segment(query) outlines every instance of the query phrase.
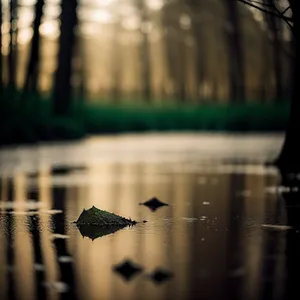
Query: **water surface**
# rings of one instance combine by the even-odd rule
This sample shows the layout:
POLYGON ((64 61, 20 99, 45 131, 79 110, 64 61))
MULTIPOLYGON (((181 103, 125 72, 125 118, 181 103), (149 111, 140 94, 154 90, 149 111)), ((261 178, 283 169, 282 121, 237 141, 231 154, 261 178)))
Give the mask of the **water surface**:
POLYGON ((77 143, 40 145, 0 150, 0 193, 0 299, 210 299, 292 299, 291 293, 297 291, 296 270, 299 258, 295 250, 299 248, 298 235, 288 227, 285 202, 279 175, 274 168, 265 167, 263 163, 276 157, 282 142, 282 135, 228 135, 186 134, 154 134, 93 137, 77 143), (140 221, 149 221, 97 238, 83 236, 72 222, 77 219, 81 212, 92 205, 140 221), (112 270, 115 265, 122 263, 126 258, 143 267, 143 271, 128 281, 112 270), (138 204, 154 196, 170 205, 154 211, 138 204), (175 275, 159 284, 148 276, 158 267, 175 275))

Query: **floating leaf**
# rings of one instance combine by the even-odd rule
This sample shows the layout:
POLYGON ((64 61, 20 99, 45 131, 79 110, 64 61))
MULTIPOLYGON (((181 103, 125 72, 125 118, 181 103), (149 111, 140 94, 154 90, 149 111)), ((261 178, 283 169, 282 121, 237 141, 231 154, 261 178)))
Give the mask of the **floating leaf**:
POLYGON ((147 201, 143 203, 140 203, 140 205, 142 205, 147 206, 150 210, 155 211, 161 207, 164 206, 168 206, 168 204, 163 202, 159 200, 155 197, 152 198, 147 201))
POLYGON ((130 280, 139 273, 142 272, 143 268, 129 260, 125 260, 125 261, 113 267, 113 271, 117 273, 121 276, 126 280, 128 281, 130 280))

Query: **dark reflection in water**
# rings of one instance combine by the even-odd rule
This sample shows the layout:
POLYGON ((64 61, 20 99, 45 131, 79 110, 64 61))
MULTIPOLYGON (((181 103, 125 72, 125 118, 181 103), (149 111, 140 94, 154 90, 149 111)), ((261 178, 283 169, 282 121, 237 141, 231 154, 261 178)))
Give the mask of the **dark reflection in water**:
POLYGON ((275 172, 258 165, 225 166, 220 163, 196 167, 179 162, 176 166, 170 164, 122 162, 98 162, 74 168, 41 164, 36 175, 25 170, 1 177, 0 222, 0 299, 11 299, 152 299, 294 299, 299 296, 298 275, 300 267, 300 220, 299 189, 293 188, 293 192, 276 192, 276 186, 289 184, 275 172), (88 209, 91 205, 137 220, 145 220, 149 222, 103 235, 96 235, 91 239, 82 234, 73 224, 84 208, 88 209), (124 281, 112 268, 128 258, 143 268, 142 272, 129 281, 124 281), (138 204, 155 196, 170 205, 153 212, 138 204), (158 285, 149 276, 155 277, 154 270, 164 270, 173 275, 158 285))
POLYGON ((288 299, 299 299, 300 295, 299 282, 300 258, 300 198, 300 183, 299 178, 293 176, 281 174, 282 184, 285 188, 281 195, 285 208, 287 216, 287 224, 291 226, 293 229, 288 231, 285 237, 286 243, 284 253, 286 261, 285 268, 282 278, 285 284, 283 289, 284 297, 288 299))
MULTIPOLYGON (((70 254, 67 248, 67 244, 66 240, 67 236, 67 229, 66 218, 65 214, 61 213, 57 213, 52 216, 54 238, 53 243, 56 253, 57 258, 66 257, 71 258, 70 254)), ((64 293, 61 294, 61 299, 77 299, 76 295, 74 277, 74 271, 73 264, 72 260, 66 263, 62 260, 59 260, 58 263, 60 274, 59 281, 64 283, 66 286, 64 293)), ((66 213, 66 187, 52 187, 53 210, 61 211, 66 213)), ((67 175, 70 171, 66 169, 64 171, 60 170, 59 174, 63 174, 67 175)), ((58 174, 55 171, 54 174, 58 174)))

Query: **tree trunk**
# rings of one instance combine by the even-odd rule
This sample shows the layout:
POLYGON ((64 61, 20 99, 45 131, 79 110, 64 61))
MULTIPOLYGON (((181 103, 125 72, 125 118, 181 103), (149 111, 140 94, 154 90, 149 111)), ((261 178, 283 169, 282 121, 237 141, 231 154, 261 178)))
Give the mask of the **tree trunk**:
POLYGON ((188 3, 192 11, 194 12, 192 16, 192 28, 196 43, 196 55, 195 70, 196 86, 197 88, 195 97, 197 102, 200 103, 203 98, 203 94, 202 87, 205 80, 205 74, 206 68, 205 59, 207 59, 205 48, 205 41, 204 36, 203 23, 200 13, 203 9, 203 4, 201 0, 188 0, 188 3))
MULTIPOLYGON (((140 57, 141 69, 142 91, 142 95, 143 99, 147 102, 149 102, 151 98, 151 82, 150 57, 148 33, 146 28, 143 29, 145 30, 141 30, 142 39, 142 43, 140 49, 140 57)), ((140 12, 142 24, 146 25, 149 21, 147 10, 146 6, 145 5, 144 0, 137 0, 137 6, 140 12)))
MULTIPOLYGON (((177 98, 181 103, 185 103, 187 99, 186 82, 186 47, 184 41, 184 34, 180 28, 179 36, 179 40, 177 41, 178 45, 178 61, 177 59, 178 66, 176 74, 177 78, 177 84, 178 85, 177 92, 177 98)), ((176 61, 172 62, 175 63, 175 62, 176 61)))
POLYGON ((35 7, 35 19, 33 23, 33 37, 31 43, 31 49, 30 56, 28 64, 27 69, 25 80, 24 87, 23 86, 24 91, 32 91, 36 92, 37 90, 37 86, 39 67, 40 58, 39 54, 40 48, 40 39, 39 28, 41 24, 41 21, 43 13, 44 0, 37 0, 35 7))
POLYGON ((120 101, 121 93, 121 80, 122 72, 121 74, 122 66, 120 48, 120 46, 118 42, 119 38, 119 32, 121 29, 121 27, 118 20, 113 26, 113 33, 112 54, 112 83, 111 96, 114 103, 118 103, 120 101))
POLYGON ((244 67, 244 59, 242 43, 241 38, 241 27, 238 14, 238 6, 236 0, 226 0, 225 4, 227 12, 227 20, 230 25, 227 31, 228 58, 229 66, 229 75, 230 87, 229 96, 231 101, 238 102, 245 100, 245 90, 244 67))
POLYGON ((77 15, 76 11, 77 5, 77 0, 63 0, 61 5, 62 9, 61 20, 61 30, 59 43, 58 66, 55 76, 55 81, 53 103, 53 110, 55 114, 60 115, 64 115, 68 113, 70 108, 71 102, 71 86, 72 64, 73 51, 75 39, 75 33, 74 31, 77 24, 77 15))
POLYGON ((202 87, 205 80, 205 68, 206 70, 205 62, 206 56, 205 49, 205 45, 203 36, 203 32, 202 25, 197 22, 197 20, 194 24, 195 28, 194 28, 196 43, 197 54, 196 59, 196 68, 197 88, 197 98, 199 103, 203 97, 203 94, 202 87))
POLYGON ((8 82, 9 86, 14 88, 16 85, 16 67, 17 37, 17 0, 11 0, 10 3, 10 32, 9 30, 10 38, 9 48, 8 59, 8 82))
POLYGON ((299 141, 300 125, 300 120, 299 116, 300 108, 300 86, 298 82, 300 75, 300 2, 297 0, 290 0, 290 4, 292 9, 293 15, 293 30, 295 43, 294 52, 295 61, 294 64, 293 77, 292 98, 290 111, 290 115, 286 131, 284 143, 281 152, 279 156, 275 162, 275 165, 280 169, 282 173, 300 173, 300 145, 299 141))
POLYGON ((151 93, 150 72, 150 59, 148 35, 148 33, 142 33, 142 38, 141 53, 140 51, 141 56, 142 72, 142 95, 144 99, 146 102, 150 102, 151 97, 151 93))
MULTIPOLYGON (((265 14, 265 15, 270 33, 271 31, 272 39, 273 62, 273 70, 275 77, 275 91, 276 89, 275 99, 278 103, 278 101, 282 101, 283 97, 283 90, 282 67, 282 53, 281 48, 282 50, 281 39, 281 23, 282 21, 278 18, 274 16, 269 14, 265 14)), ((274 5, 274 0, 265 0, 265 4, 268 5, 274 5)))

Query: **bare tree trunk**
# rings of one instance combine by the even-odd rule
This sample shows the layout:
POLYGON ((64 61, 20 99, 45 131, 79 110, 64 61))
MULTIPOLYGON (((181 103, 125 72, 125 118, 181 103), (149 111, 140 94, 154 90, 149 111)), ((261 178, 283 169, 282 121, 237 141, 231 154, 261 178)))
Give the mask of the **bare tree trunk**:
POLYGON ((260 86, 258 94, 258 98, 261 102, 265 102, 267 98, 267 92, 269 81, 269 68, 270 70, 268 55, 269 55, 268 46, 268 41, 267 37, 263 37, 263 39, 261 43, 261 54, 262 60, 261 64, 260 81, 260 86))
POLYGON ((120 100, 121 92, 120 94, 121 82, 121 67, 122 69, 121 62, 120 47, 118 43, 119 36, 120 26, 119 22, 114 23, 113 31, 112 58, 112 83, 111 96, 113 100, 114 103, 118 103, 120 100))
POLYGON ((281 152, 275 163, 283 173, 300 173, 300 145, 299 141, 300 125, 300 120, 299 116, 300 110, 300 86, 298 81, 300 77, 300 2, 297 0, 289 0, 293 14, 293 30, 295 43, 294 52, 294 58, 295 56, 293 75, 292 100, 288 125, 286 130, 285 139, 281 152))
MULTIPOLYGON (((282 84, 283 86, 282 69, 282 53, 281 48, 282 50, 281 39, 281 23, 282 21, 278 18, 270 14, 265 14, 265 16, 268 26, 270 32, 272 37, 273 64, 273 69, 275 77, 275 87, 276 91, 275 100, 280 102, 283 98, 283 89, 282 84)), ((270 6, 275 4, 273 0, 264 0, 265 4, 270 6)))
POLYGON ((181 36, 179 41, 178 42, 178 47, 179 53, 178 57, 179 61, 178 60, 177 79, 178 86, 177 93, 177 97, 180 102, 185 103, 187 99, 186 86, 186 47, 184 41, 184 35, 181 34, 183 30, 180 30, 180 34, 181 36))
POLYGON ((61 5, 62 9, 61 20, 61 31, 59 43, 58 66, 55 76, 55 81, 53 103, 53 107, 54 113, 59 115, 63 115, 67 114, 70 108, 71 102, 71 92, 72 88, 71 85, 72 65, 73 51, 75 40, 75 33, 74 31, 77 24, 77 14, 76 10, 77 6, 77 0, 63 0, 61 5))
MULTIPOLYGON (((140 57, 141 69, 142 91, 142 96, 147 103, 151 100, 151 76, 150 63, 149 42, 147 28, 142 28, 141 31, 142 39, 142 43, 140 49, 140 57)), ((147 10, 146 6, 145 5, 144 0, 136 0, 137 6, 140 12, 142 24, 144 25, 148 23, 149 21, 147 10)))
POLYGON ((206 60, 205 46, 203 30, 203 24, 201 20, 201 17, 197 15, 203 9, 202 0, 188 0, 188 3, 194 13, 192 20, 192 28, 196 43, 196 75, 195 73, 196 79, 196 84, 197 88, 196 95, 196 99, 199 103, 203 95, 201 87, 202 87, 205 79, 205 58, 206 60))
POLYGON ((17 54, 16 56, 17 50, 17 0, 10 0, 10 41, 9 45, 8 62, 8 82, 9 86, 14 87, 16 86, 16 62, 17 54))
POLYGON ((195 31, 196 45, 197 49, 196 66, 197 89, 197 99, 201 100, 202 96, 202 91, 201 87, 202 87, 205 80, 205 62, 206 56, 204 48, 205 47, 204 42, 202 26, 197 22, 195 22, 194 27, 195 25, 194 33, 195 31))
POLYGON ((142 89, 143 97, 148 103, 151 99, 151 95, 150 70, 150 60, 148 34, 149 33, 142 33, 141 57, 142 69, 142 89))
POLYGON ((26 91, 32 91, 36 92, 37 91, 37 87, 39 67, 40 58, 39 54, 40 48, 40 39, 39 28, 41 24, 41 21, 43 13, 44 0, 37 0, 36 4, 35 5, 35 19, 33 23, 33 35, 31 43, 31 47, 30 56, 28 64, 27 69, 24 86, 23 89, 26 91))
POLYGON ((229 24, 229 28, 227 30, 228 57, 229 65, 230 89, 229 96, 231 101, 237 102, 245 100, 245 82, 244 75, 245 77, 244 66, 244 59, 242 43, 241 38, 241 27, 238 14, 238 6, 236 0, 225 0, 225 7, 227 11, 227 19, 229 24))

